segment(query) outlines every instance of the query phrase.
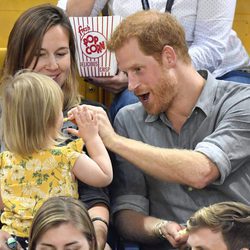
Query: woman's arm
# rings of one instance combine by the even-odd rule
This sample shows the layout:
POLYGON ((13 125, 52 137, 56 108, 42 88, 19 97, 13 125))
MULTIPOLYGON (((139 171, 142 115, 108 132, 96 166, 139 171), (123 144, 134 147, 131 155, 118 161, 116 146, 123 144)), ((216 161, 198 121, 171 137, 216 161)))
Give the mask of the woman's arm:
MULTIPOLYGON (((78 186, 79 198, 85 205, 92 219, 96 218, 100 218, 102 219, 109 224, 109 213, 110 203, 109 192, 108 188, 97 188, 90 186, 89 186, 84 183, 78 181, 78 186)), ((100 220, 95 220, 93 223, 95 229, 97 240, 98 246, 98 250, 104 250, 102 249, 108 250, 108 244, 106 244, 107 238, 108 229, 105 223, 100 220), (103 247, 105 246, 106 248, 103 247)))
POLYGON ((109 211, 106 205, 102 203, 98 204, 96 204, 88 210, 90 216, 93 221, 93 224, 95 229, 97 240, 98 246, 98 250, 102 250, 104 249, 106 244, 108 231, 109 217, 109 211))
POLYGON ((93 15, 91 16, 96 16, 101 12, 108 0, 66 0, 67 1, 66 6, 66 11, 69 16, 88 16, 93 15))
POLYGON ((68 0, 67 3, 66 7, 66 11, 69 16, 90 16, 92 10, 95 2, 95 0, 68 0))

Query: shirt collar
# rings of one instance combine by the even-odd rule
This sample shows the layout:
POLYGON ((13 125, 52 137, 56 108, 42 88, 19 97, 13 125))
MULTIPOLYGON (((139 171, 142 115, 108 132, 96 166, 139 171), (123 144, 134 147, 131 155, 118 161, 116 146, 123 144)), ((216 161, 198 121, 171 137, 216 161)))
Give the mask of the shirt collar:
POLYGON ((194 108, 198 107, 199 108, 206 114, 207 117, 210 112, 211 112, 212 106, 212 105, 214 102, 215 97, 218 84, 218 80, 215 79, 210 72, 204 70, 199 72, 202 76, 202 77, 206 79, 206 81, 205 83, 202 91, 194 108))

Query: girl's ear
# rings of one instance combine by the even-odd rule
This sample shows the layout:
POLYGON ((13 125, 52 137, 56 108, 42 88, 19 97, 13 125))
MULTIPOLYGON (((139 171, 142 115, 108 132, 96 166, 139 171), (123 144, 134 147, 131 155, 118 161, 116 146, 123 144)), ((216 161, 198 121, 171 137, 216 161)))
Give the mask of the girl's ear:
POLYGON ((175 66, 176 64, 177 56, 175 51, 174 48, 168 45, 166 45, 163 47, 162 54, 162 61, 164 65, 170 68, 175 66))

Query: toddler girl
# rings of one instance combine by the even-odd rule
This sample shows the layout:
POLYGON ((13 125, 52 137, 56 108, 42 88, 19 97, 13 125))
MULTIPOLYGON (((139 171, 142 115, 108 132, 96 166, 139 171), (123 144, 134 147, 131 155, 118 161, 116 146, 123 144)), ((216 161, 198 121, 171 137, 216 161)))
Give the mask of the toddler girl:
POLYGON ((89 185, 100 187, 107 186, 112 180, 112 165, 107 151, 101 139, 98 134, 98 126, 96 117, 94 112, 87 110, 87 108, 79 107, 72 112, 72 117, 76 122, 78 126, 78 135, 82 138, 74 141, 66 146, 61 147, 57 145, 64 139, 60 132, 63 121, 63 116, 62 112, 63 104, 63 94, 61 89, 57 83, 51 78, 47 76, 32 72, 23 72, 9 78, 5 84, 2 96, 2 122, 4 139, 7 151, 0 153, 0 181, 2 204, 4 209, 1 217, 1 221, 3 225, 2 230, 20 238, 17 239, 27 238, 33 217, 38 209, 48 197, 59 196, 70 196, 78 199, 77 184, 75 177, 89 185), (83 143, 84 143, 89 153, 90 157, 82 153, 83 143))

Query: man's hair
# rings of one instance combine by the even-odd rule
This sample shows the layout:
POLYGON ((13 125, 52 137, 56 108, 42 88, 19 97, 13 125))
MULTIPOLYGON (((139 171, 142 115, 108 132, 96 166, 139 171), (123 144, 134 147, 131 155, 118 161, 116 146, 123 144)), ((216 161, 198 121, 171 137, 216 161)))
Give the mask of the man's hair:
POLYGON ((46 200, 37 212, 33 220, 30 232, 29 243, 29 249, 33 250, 37 249, 37 244, 40 239, 49 229, 54 228, 66 223, 72 223, 77 229, 81 231, 84 237, 86 237, 90 247, 89 250, 97 250, 97 244, 95 232, 94 227, 91 220, 87 210, 84 206, 82 202, 71 197, 53 197, 46 200))
POLYGON ((36 59, 34 66, 34 69, 39 59, 39 55, 43 39, 45 34, 49 29, 58 25, 65 29, 68 35, 71 65, 69 75, 65 82, 63 83, 62 88, 64 95, 64 110, 68 110, 80 102, 80 97, 78 91, 78 82, 76 78, 77 72, 75 54, 76 54, 76 50, 73 31, 69 19, 66 15, 63 10, 56 6, 49 4, 43 4, 30 8, 21 14, 19 18, 16 21, 10 33, 7 46, 7 51, 4 63, 2 78, 8 75, 13 75, 20 70, 27 68, 35 57, 36 59))
POLYGON ((112 51, 119 49, 132 38, 134 38, 138 41, 140 49, 147 55, 152 56, 158 61, 161 61, 161 54, 164 47, 166 45, 173 47, 178 56, 178 58, 182 60, 187 63, 191 63, 191 59, 188 53, 188 49, 185 38, 185 33, 182 27, 178 22, 171 14, 167 13, 161 13, 157 11, 150 10, 146 11, 140 11, 125 18, 118 26, 113 33, 110 39, 107 44, 108 49, 112 51))
POLYGON ((58 128, 58 121, 63 104, 63 94, 58 84, 50 77, 40 74, 32 72, 19 72, 13 77, 11 76, 5 80, 3 84, 2 117, 3 135, 6 148, 11 152, 26 156, 47 148, 57 143, 55 140, 62 137, 60 133, 60 128, 58 128))
POLYGON ((187 228, 189 232, 193 232, 198 229, 203 228, 208 228, 215 232, 221 232, 224 240, 229 250, 234 250, 244 248, 250 248, 250 206, 248 206, 239 202, 232 202, 228 201, 214 204, 207 207, 202 208, 195 213, 190 218, 187 223, 187 228))

